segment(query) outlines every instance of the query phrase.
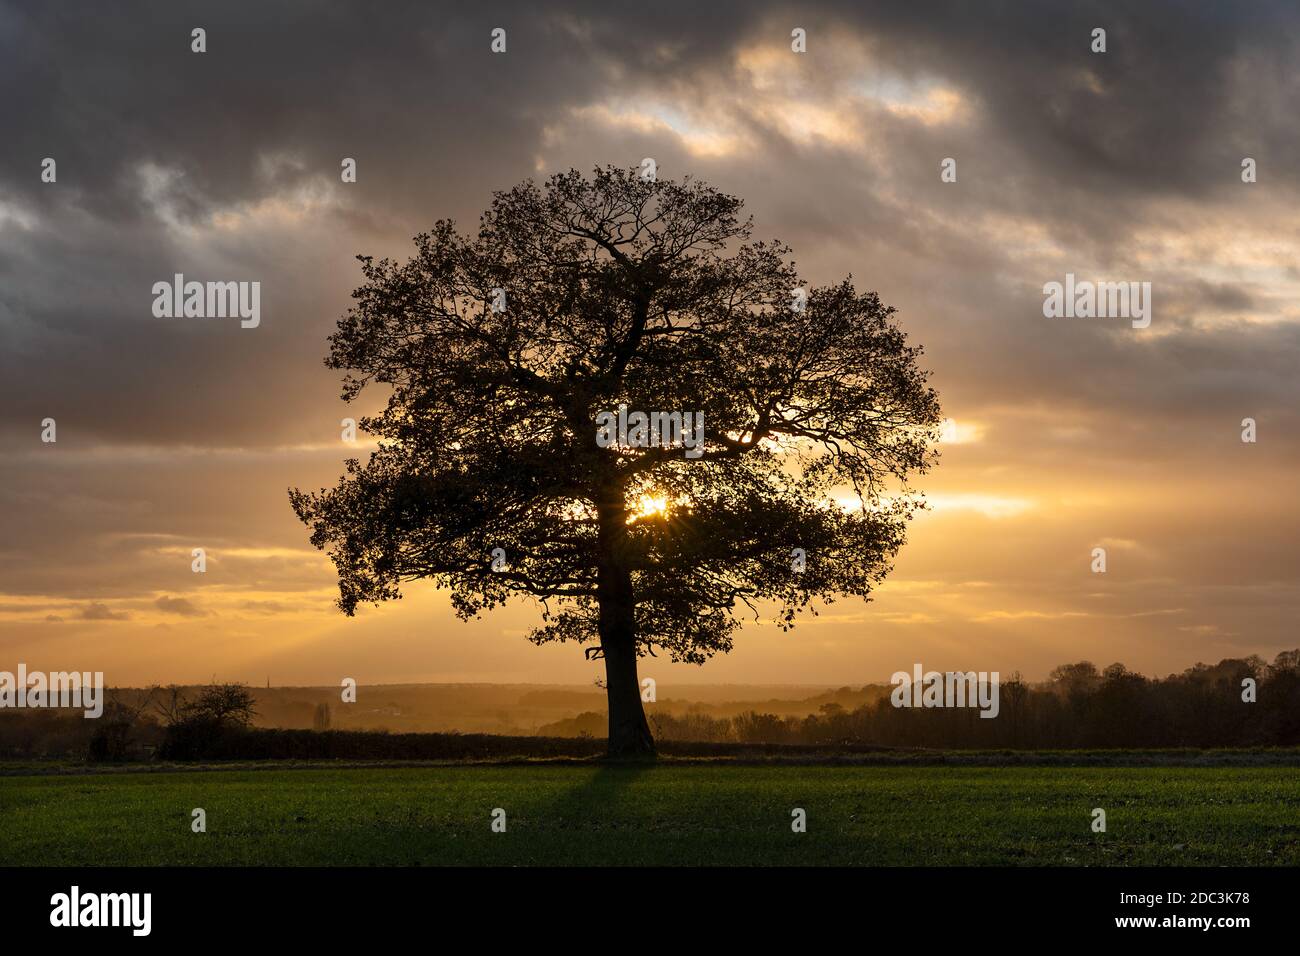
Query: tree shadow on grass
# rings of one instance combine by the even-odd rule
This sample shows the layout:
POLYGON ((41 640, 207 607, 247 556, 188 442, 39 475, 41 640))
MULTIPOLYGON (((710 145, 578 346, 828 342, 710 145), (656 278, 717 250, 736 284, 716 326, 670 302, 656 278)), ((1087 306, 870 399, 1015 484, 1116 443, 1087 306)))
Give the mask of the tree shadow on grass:
POLYGON ((654 770, 653 763, 606 763, 595 766, 585 780, 563 793, 540 813, 547 828, 569 832, 579 839, 600 840, 640 827, 642 821, 636 802, 629 799, 629 792, 635 783, 654 770))

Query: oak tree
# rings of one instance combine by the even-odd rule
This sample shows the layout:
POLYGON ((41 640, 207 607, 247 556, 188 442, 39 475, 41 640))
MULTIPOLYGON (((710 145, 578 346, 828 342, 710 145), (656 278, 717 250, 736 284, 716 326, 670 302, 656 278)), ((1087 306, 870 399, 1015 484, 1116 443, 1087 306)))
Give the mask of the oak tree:
POLYGON ((379 442, 367 461, 349 460, 338 486, 315 493, 290 491, 293 507, 337 567, 342 611, 399 597, 403 583, 425 578, 448 590, 457 613, 468 619, 518 596, 537 601, 539 614, 530 641, 576 641, 604 662, 611 756, 653 754, 638 681, 638 659, 648 653, 699 664, 730 647, 742 617, 770 617, 787 629, 801 612, 842 595, 866 597, 890 569, 918 499, 908 480, 932 464, 941 413, 913 347, 875 292, 857 292, 850 280, 814 290, 803 284, 783 243, 754 240, 740 200, 698 181, 647 180, 636 170, 601 168, 588 177, 572 171, 496 194, 475 235, 463 235, 447 220, 415 239, 415 255, 404 263, 360 257, 364 281, 333 336, 326 365, 345 372, 343 398, 354 401, 369 386, 383 389, 386 405, 359 425, 379 442), (681 442, 649 443, 641 431, 598 443, 598 419, 624 405, 627 415, 687 413, 703 416, 703 453, 689 458, 681 442))

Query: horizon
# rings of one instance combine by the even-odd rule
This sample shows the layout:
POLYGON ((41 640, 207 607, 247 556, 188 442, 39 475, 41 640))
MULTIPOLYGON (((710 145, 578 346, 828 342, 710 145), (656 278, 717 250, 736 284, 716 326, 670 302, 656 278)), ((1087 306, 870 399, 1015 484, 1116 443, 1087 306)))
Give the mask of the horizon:
MULTIPOLYGON (((675 680, 666 686, 698 691, 736 689, 799 691, 830 691, 856 688, 887 687, 896 683, 890 679, 876 680, 851 680, 846 683, 754 681, 736 682, 705 680, 675 680)), ((547 688, 589 692, 595 695, 603 695, 602 687, 594 682, 455 680, 407 680, 398 681, 357 681, 357 687, 381 688, 440 687, 547 688)), ((271 682, 269 674, 263 682, 241 678, 212 675, 208 680, 188 681, 152 681, 128 684, 103 683, 106 690, 145 690, 173 685, 184 688, 211 686, 229 683, 244 685, 251 690, 289 690, 300 689, 337 691, 338 685, 299 683, 280 684, 271 682)), ((1095 664, 1099 673, 1114 664, 1124 665, 1126 672, 1151 681, 1158 681, 1181 677, 1200 668, 1215 669, 1227 663, 1259 658, 1266 667, 1274 661, 1257 654, 1247 654, 1239 657, 1221 659, 1217 661, 1196 661, 1181 669, 1160 673, 1149 673, 1128 668, 1124 661, 1111 661, 1106 664, 1084 659, 1062 661, 1056 668, 1085 663, 1095 664)), ((1040 685, 1052 682, 1051 672, 1036 677, 1017 670, 987 672, 997 675, 1003 684, 1017 677, 1027 685, 1040 685)), ((32 673, 39 669, 28 667, 24 661, 17 664, 32 673)), ((924 671, 942 670, 925 666, 924 671)), ((1300 646, 1293 651, 1300 654, 1300 646)), ((673 699, 665 694, 664 700, 673 699)))

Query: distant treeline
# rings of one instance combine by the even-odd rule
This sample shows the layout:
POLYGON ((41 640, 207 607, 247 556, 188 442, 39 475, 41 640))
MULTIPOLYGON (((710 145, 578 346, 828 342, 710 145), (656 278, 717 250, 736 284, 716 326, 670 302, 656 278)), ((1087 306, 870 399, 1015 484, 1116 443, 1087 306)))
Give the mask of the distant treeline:
POLYGON ((1162 679, 1147 678, 1115 663, 1099 671, 1090 661, 1056 667, 1047 683, 1029 685, 1014 675, 1000 684, 1000 714, 994 719, 981 718, 977 708, 896 708, 888 695, 851 711, 834 704, 824 705, 820 713, 800 718, 750 712, 726 719, 700 715, 651 715, 651 722, 659 739, 749 743, 781 743, 815 745, 856 744, 886 747, 1054 749, 1095 748, 1191 748, 1292 746, 1300 744, 1300 651, 1287 651, 1269 665, 1257 657, 1225 660, 1216 665, 1199 664, 1183 673, 1162 679))
MULTIPOLYGON (((1087 662, 1059 666, 1046 682, 1031 685, 1012 675, 1000 683, 998 717, 981 719, 979 708, 895 708, 888 686, 862 688, 869 702, 851 710, 838 703, 824 703, 818 713, 800 717, 750 711, 730 716, 648 709, 656 737, 680 753, 710 753, 709 745, 787 745, 840 748, 1014 749, 1031 750, 1277 747, 1300 746, 1300 650, 1280 653, 1271 665, 1256 656, 1194 667, 1163 679, 1143 677, 1116 663, 1102 670, 1087 662)), ((257 704, 249 690, 239 685, 218 685, 196 690, 172 687, 110 696, 102 717, 90 720, 64 710, 0 711, 0 759, 128 760, 313 759, 385 760, 486 759, 507 756, 581 756, 602 752, 606 715, 595 711, 544 726, 535 738, 484 734, 400 733, 331 729, 330 707, 318 703, 312 730, 252 727, 257 704)))

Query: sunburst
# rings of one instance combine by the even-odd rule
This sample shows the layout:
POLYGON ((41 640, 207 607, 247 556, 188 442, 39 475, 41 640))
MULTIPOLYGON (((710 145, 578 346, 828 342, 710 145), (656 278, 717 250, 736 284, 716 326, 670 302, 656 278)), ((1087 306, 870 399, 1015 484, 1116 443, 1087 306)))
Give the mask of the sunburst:
POLYGON ((639 498, 637 509, 628 515, 627 523, 631 524, 638 520, 655 518, 667 516, 669 509, 667 497, 645 494, 639 498))

